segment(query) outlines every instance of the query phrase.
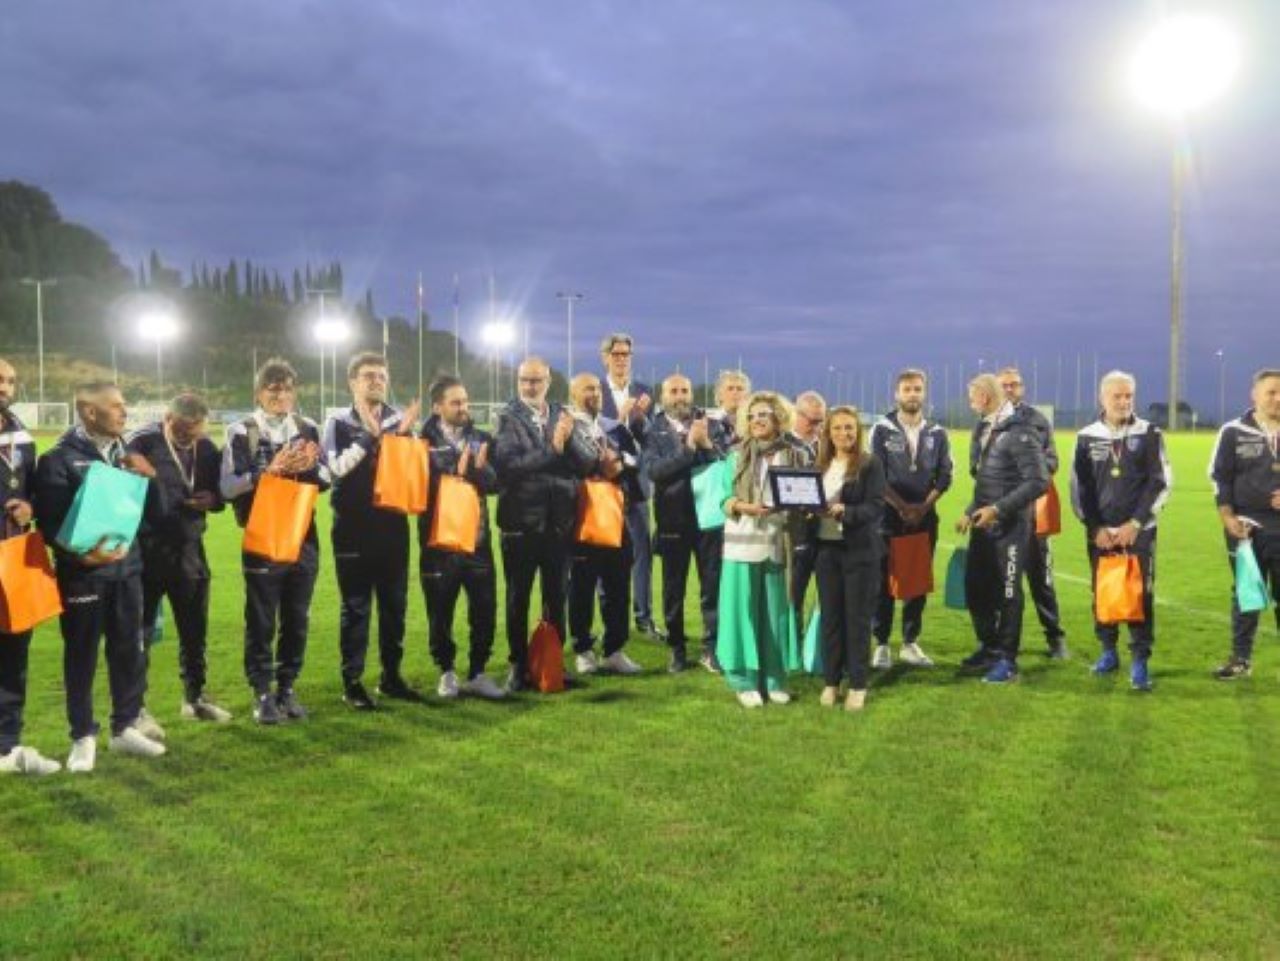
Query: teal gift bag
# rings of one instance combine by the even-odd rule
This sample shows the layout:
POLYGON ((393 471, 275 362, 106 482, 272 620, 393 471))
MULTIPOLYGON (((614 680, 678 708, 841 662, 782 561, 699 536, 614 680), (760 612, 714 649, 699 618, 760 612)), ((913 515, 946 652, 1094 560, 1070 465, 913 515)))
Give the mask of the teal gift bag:
POLYGON ((131 546, 141 522, 147 489, 147 478, 112 467, 103 462, 94 462, 89 466, 56 538, 57 544, 73 554, 86 554, 105 538, 109 549, 131 546))
POLYGON ((822 675, 824 671, 822 658, 820 628, 820 610, 815 610, 809 620, 804 637, 802 648, 802 670, 811 675, 822 675))
POLYGON ((1266 609, 1271 604, 1266 582, 1261 572, 1251 541, 1245 540, 1238 543, 1235 555, 1235 587, 1237 604, 1241 613, 1255 613, 1266 609))
POLYGON ((695 470, 692 476, 692 487, 699 530, 709 530, 721 528, 725 525, 725 516, 723 512, 724 486, 724 472, 727 461, 720 460, 695 470))
POLYGON ((947 569, 945 584, 945 607, 960 610, 967 610, 967 600, 965 583, 968 551, 967 547, 957 547, 950 558, 947 569))

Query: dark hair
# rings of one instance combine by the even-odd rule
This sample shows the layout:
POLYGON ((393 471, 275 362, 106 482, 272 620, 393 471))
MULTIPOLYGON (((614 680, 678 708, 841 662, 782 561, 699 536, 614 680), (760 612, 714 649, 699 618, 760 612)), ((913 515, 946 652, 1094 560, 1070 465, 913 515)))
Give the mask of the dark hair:
POLYGON ((75 408, 78 416, 82 416, 86 407, 93 403, 107 390, 119 391, 118 385, 111 381, 101 380, 96 380, 81 383, 76 385, 74 395, 75 408))
POLYGON ((348 380, 354 379, 361 368, 367 366, 388 369, 388 360, 381 353, 370 351, 362 351, 350 358, 347 367, 347 376, 348 380))
POLYGON ((274 384, 287 383, 296 384, 297 378, 297 373, 293 366, 285 359, 277 356, 267 359, 258 370, 255 383, 256 390, 261 391, 274 384))
POLYGON ((445 396, 449 390, 458 387, 465 387, 464 382, 458 377, 451 375, 440 375, 430 386, 428 392, 429 399, 432 405, 442 403, 445 396))
POLYGON ((168 413, 175 417, 193 421, 206 419, 209 411, 208 405, 201 395, 192 391, 184 391, 173 397, 168 406, 168 413))
POLYGON ((895 387, 909 380, 919 380, 927 386, 928 380, 926 372, 918 368, 904 368, 898 372, 895 383, 895 387))

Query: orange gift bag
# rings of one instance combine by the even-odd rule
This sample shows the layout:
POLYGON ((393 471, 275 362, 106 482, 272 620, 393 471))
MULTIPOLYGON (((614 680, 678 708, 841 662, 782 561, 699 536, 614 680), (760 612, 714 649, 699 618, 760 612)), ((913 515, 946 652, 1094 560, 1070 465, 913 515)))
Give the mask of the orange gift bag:
POLYGON ((46 546, 41 534, 35 531, 0 541, 0 633, 19 634, 31 629, 42 622, 62 613, 63 608, 57 583, 50 563, 46 546))
POLYGON ((554 624, 544 619, 538 623, 531 637, 529 647, 529 667, 532 682, 541 693, 557 693, 565 690, 564 679, 563 654, 560 638, 554 624))
POLYGON ((896 600, 908 600, 926 595, 933 591, 932 558, 930 539, 927 531, 913 534, 894 537, 889 539, 889 568, 888 581, 890 593, 896 600))
POLYGON ((380 441, 374 484, 374 505, 380 508, 404 514, 413 515, 424 513, 427 505, 429 474, 429 446, 425 440, 406 435, 384 435, 380 441))
POLYGON ((1055 536, 1061 532, 1061 509, 1059 497, 1051 479, 1047 492, 1036 501, 1035 509, 1036 521, 1036 536, 1055 536))
POLYGON ((474 486, 461 477, 451 474, 441 474, 436 492, 432 521, 428 544, 430 548, 469 554, 475 552, 480 528, 482 504, 474 486))
POLYGON ((577 542, 604 547, 618 548, 622 546, 624 525, 623 517, 624 505, 623 493, 619 485, 610 481, 589 479, 582 482, 579 493, 577 542))
POLYGON ((1145 621, 1143 580, 1139 559, 1134 555, 1126 553, 1102 555, 1098 560, 1094 589, 1096 618, 1099 623, 1108 625, 1129 622, 1141 622, 1145 621))
POLYGON ((279 475, 267 473, 260 477, 244 533, 243 550, 279 563, 293 563, 298 560, 302 545, 312 522, 313 513, 318 494, 318 486, 292 480, 279 475))

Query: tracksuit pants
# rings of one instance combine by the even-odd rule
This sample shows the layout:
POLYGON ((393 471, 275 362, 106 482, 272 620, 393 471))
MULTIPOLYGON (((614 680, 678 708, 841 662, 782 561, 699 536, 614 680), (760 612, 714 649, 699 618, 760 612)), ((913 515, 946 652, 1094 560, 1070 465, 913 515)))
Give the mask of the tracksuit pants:
POLYGON ((21 743, 24 710, 27 684, 29 649, 32 632, 27 631, 19 634, 0 634, 0 756, 6 755, 21 743))
POLYGON ((1052 550, 1049 537, 1036 536, 1033 524, 1031 528, 1029 547, 1026 553, 1025 572, 1035 610, 1048 642, 1054 644, 1066 636, 1061 624, 1053 573, 1052 550))
POLYGON ((576 543, 571 546, 569 592, 569 626, 575 653, 585 653, 593 648, 592 627, 598 586, 600 608, 603 625, 603 655, 607 657, 624 648, 629 636, 628 610, 629 606, 629 571, 633 571, 631 543, 627 537, 619 549, 576 543))
POLYGON ((487 542, 472 555, 426 548, 422 551, 420 576, 429 622, 429 645, 432 658, 442 673, 454 671, 457 648, 453 636, 453 626, 457 601, 462 592, 466 592, 470 645, 467 679, 471 680, 484 672, 493 648, 496 620, 496 573, 491 546, 487 542))
MULTIPOLYGON (((1127 624, 1130 641, 1130 650, 1134 659, 1146 659, 1150 657, 1154 641, 1155 600, 1154 591, 1156 532, 1153 528, 1140 532, 1135 542, 1127 551, 1138 559, 1143 581, 1143 622, 1131 622, 1127 624)), ((1120 624, 1100 624, 1095 616, 1094 631, 1104 649, 1114 650, 1119 643, 1120 624)), ((1107 554, 1120 552, 1102 551, 1092 544, 1088 544, 1088 551, 1093 589, 1096 593, 1096 580, 1099 558, 1107 554)))
POLYGON ((880 566, 875 559, 849 555, 843 542, 820 541, 817 546, 815 570, 821 615, 820 628, 825 685, 834 687, 847 677, 851 691, 867 689, 872 619, 880 589, 880 566))
POLYGON ((1015 661, 1019 651, 1024 601, 1022 582, 1026 555, 1030 542, 1029 521, 1021 517, 1009 525, 1002 525, 991 531, 975 529, 971 531, 965 583, 969 609, 975 633, 984 648, 996 655, 1015 661))
MULTIPOLYGON (((1280 533, 1271 533, 1255 529, 1251 538, 1260 569, 1270 588, 1277 625, 1280 630, 1280 533)), ((1233 586, 1231 608, 1232 643, 1234 656, 1247 661, 1251 659, 1261 612, 1245 613, 1240 611, 1236 594, 1233 586)), ((1236 542, 1227 537, 1228 556, 1234 579, 1236 542)))
POLYGON ((270 690, 273 677, 280 691, 291 689, 302 669, 307 641, 310 605, 319 565, 319 548, 314 540, 306 540, 297 561, 291 564, 277 564, 254 554, 242 553, 242 565, 246 583, 245 622, 245 674, 250 685, 259 696, 270 690), (277 643, 277 616, 280 621, 277 643))
MULTIPOLYGON (((162 601, 168 597, 179 641, 178 663, 186 700, 192 703, 202 695, 208 673, 206 657, 210 592, 210 575, 202 543, 196 541, 180 545, 143 545, 143 624, 149 626, 155 623, 162 601)), ((148 630, 144 630, 149 670, 150 649, 154 639, 148 630)))
POLYGON ((409 551, 407 541, 402 545, 389 545, 382 551, 371 550, 365 554, 333 554, 341 600, 339 636, 342 680, 345 685, 361 682, 365 671, 371 622, 375 597, 378 611, 378 642, 382 681, 399 680, 404 653, 404 640, 407 604, 409 551))
POLYGON ((563 536, 550 533, 502 532, 501 543, 506 589, 505 613, 510 662, 523 672, 528 669, 529 611, 534 578, 540 577, 542 616, 554 626, 563 646, 566 636, 566 601, 568 566, 568 545, 563 536))
POLYGON ((105 649, 112 705, 110 731, 115 736, 134 723, 141 709, 146 688, 146 657, 143 638, 142 587, 140 575, 119 580, 98 580, 58 577, 64 605, 60 623, 64 644, 63 664, 67 714, 72 740, 96 734, 99 729, 94 716, 93 686, 97 668, 99 641, 105 635, 105 649))
POLYGON ((691 562, 696 563, 699 582, 699 603, 703 624, 703 654, 712 654, 716 648, 721 560, 723 549, 723 529, 714 530, 659 534, 657 540, 657 551, 663 562, 663 598, 664 620, 668 635, 668 642, 674 653, 685 654, 687 644, 684 614, 686 589, 691 562))

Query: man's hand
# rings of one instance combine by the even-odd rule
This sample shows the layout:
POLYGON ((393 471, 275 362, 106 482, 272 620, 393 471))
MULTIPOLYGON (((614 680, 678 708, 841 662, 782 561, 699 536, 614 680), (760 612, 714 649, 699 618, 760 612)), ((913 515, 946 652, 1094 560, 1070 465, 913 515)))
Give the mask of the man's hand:
POLYGON ((841 502, 829 504, 827 508, 827 515, 834 520, 838 521, 842 521, 845 513, 845 504, 841 502))
POLYGON ((561 411, 560 415, 553 433, 552 444, 557 453, 563 453, 566 444, 573 431, 574 423, 573 417, 565 411, 561 411))
POLYGON ((279 450, 269 466, 268 471, 277 474, 298 474, 310 470, 316 463, 319 457, 319 449, 317 444, 311 440, 301 444, 288 444, 279 450))
POLYGON ((652 398, 646 393, 639 396, 635 401, 631 414, 631 419, 636 419, 647 415, 652 405, 652 398))
POLYGON ((997 509, 992 504, 978 509, 972 517, 973 526, 981 530, 988 530, 996 526, 999 521, 999 514, 997 509))
POLYGON ((1249 538, 1249 525, 1241 518, 1233 514, 1222 516, 1222 523, 1228 535, 1234 539, 1239 540, 1243 540, 1249 538))
POLYGON ((188 508, 202 513, 212 510, 216 503, 216 497, 211 491, 200 491, 195 493, 189 498, 184 501, 184 505, 188 508))
POLYGON ((107 549, 108 537, 103 537, 90 551, 80 556, 79 560, 84 566, 93 567, 105 566, 123 559, 128 554, 128 548, 123 545, 114 550, 107 549))
POLYGON ((607 446, 602 449, 600 460, 600 469, 603 476, 607 479, 613 480, 621 474, 623 467, 621 459, 617 452, 607 446))
POLYGON ((458 476, 464 476, 469 472, 471 461, 471 449, 469 444, 465 444, 456 464, 455 474, 458 476))
POLYGON ((122 459, 121 464, 123 469, 148 478, 155 478, 156 470, 146 457, 141 454, 134 452, 126 454, 122 459))
POLYGON ((1099 550, 1112 550, 1115 546, 1115 532, 1113 528, 1099 527, 1096 531, 1093 538, 1094 544, 1099 550))
POLYGON ((972 520, 970 516, 966 514, 961 516, 955 523, 955 531, 960 534, 967 534, 972 526, 972 520))
POLYGON ((476 457, 474 466, 475 470, 480 471, 484 469, 487 465, 489 450, 489 443, 485 442, 480 447, 476 457))
POLYGON ((1270 505, 1273 510, 1280 510, 1280 490, 1273 492, 1270 498, 1270 505))
POLYGON ((14 524, 20 527, 26 527, 32 520, 32 508, 29 502, 18 498, 14 498, 5 502, 4 510, 14 524))
POLYGON ((1113 541, 1114 547, 1121 549, 1127 548, 1133 545, 1137 538, 1139 530, 1134 524, 1127 522, 1114 530, 1113 535, 1113 541))
POLYGON ((709 434, 709 424, 706 417, 693 420, 688 432, 687 443, 692 449, 711 449, 712 445, 709 434))
POLYGON ((370 405, 363 400, 356 400, 354 406, 365 430, 374 437, 380 437, 382 432, 381 424, 370 405))
POLYGON ((398 431, 399 435, 412 435, 414 427, 421 413, 421 399, 415 398, 405 410, 403 413, 400 427, 398 431))
POLYGON ((919 504, 903 504, 899 511, 900 516, 903 521, 905 526, 909 528, 914 528, 920 525, 925 514, 925 509, 923 505, 919 504))

